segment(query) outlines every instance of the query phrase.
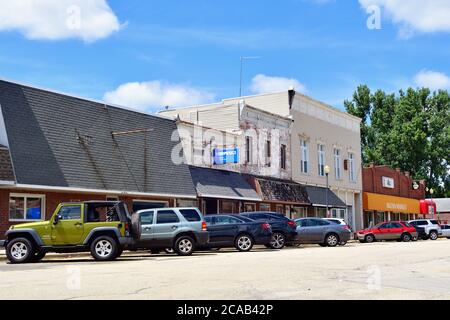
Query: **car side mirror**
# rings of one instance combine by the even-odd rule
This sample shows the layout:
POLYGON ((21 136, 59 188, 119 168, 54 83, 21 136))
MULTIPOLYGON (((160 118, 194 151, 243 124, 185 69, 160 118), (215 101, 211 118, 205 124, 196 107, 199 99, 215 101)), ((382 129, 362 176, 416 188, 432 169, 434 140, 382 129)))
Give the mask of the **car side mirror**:
POLYGON ((55 215, 54 219, 53 224, 56 225, 62 217, 60 217, 62 216, 58 214, 56 215, 55 215))

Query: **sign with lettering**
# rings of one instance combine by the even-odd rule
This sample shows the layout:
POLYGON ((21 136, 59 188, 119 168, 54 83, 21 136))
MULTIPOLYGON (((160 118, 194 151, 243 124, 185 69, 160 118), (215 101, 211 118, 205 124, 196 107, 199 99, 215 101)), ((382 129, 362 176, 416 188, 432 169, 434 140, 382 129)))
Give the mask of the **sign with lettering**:
POLYGON ((213 152, 213 157, 214 165, 220 165, 230 163, 239 163, 239 149, 237 148, 231 148, 227 149, 214 149, 213 152))

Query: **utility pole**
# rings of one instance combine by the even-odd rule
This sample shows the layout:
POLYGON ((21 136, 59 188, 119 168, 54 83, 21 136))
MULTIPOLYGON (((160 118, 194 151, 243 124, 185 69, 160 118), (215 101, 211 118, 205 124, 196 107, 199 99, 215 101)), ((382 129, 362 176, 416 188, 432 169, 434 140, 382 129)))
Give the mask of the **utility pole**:
POLYGON ((255 56, 241 56, 240 59, 240 80, 239 97, 243 96, 242 95, 242 91, 243 77, 243 64, 244 60, 260 59, 259 58, 261 57, 255 56))

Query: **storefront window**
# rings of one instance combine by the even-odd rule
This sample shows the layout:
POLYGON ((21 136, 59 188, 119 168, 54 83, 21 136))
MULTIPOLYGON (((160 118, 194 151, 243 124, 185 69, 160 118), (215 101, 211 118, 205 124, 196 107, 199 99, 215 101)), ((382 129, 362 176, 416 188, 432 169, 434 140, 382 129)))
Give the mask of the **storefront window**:
POLYGON ((270 204, 263 204, 263 203, 259 205, 260 209, 259 211, 271 211, 271 208, 270 204))
POLYGON ((198 200, 192 200, 176 199, 177 207, 196 207, 198 206, 197 201, 198 200))
POLYGON ((284 205, 277 205, 276 208, 276 212, 279 213, 283 214, 283 215, 285 214, 284 209, 284 205))
POLYGON ((222 201, 222 208, 221 213, 229 214, 233 213, 236 213, 235 208, 235 203, 230 201, 222 201))
POLYGON ((378 211, 374 213, 374 224, 377 224, 381 222, 385 222, 387 217, 386 216, 384 212, 378 212, 378 211))
POLYGON ((391 221, 400 221, 400 213, 390 213, 391 221))
POLYGON ((295 206, 292 208, 291 215, 292 215, 291 218, 294 219, 301 218, 305 218, 307 215, 307 208, 305 207, 299 207, 295 206))
POLYGON ((316 207, 315 209, 316 217, 321 218, 327 218, 327 212, 326 208, 320 208, 316 207))
POLYGON ((43 195, 11 194, 9 202, 9 220, 41 220, 44 218, 44 214, 45 196, 43 195))
POLYGON ((255 212, 256 210, 256 204, 252 203, 245 203, 244 206, 244 212, 255 212))

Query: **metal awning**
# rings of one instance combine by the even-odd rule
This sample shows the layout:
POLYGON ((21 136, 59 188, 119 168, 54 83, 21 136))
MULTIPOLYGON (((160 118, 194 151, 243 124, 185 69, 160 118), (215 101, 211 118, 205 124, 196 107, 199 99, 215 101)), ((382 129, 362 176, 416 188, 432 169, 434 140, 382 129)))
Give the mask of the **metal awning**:
POLYGON ((198 167, 190 166, 191 177, 199 197, 225 199, 247 201, 261 201, 262 199, 245 179, 242 175, 236 172, 198 167))
MULTIPOLYGON (((327 203, 326 199, 327 195, 327 188, 314 186, 305 186, 308 197, 312 205, 320 207, 326 207, 327 203)), ((346 208, 346 205, 332 190, 328 189, 328 206, 331 208, 346 208)))

